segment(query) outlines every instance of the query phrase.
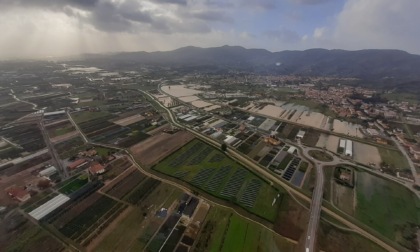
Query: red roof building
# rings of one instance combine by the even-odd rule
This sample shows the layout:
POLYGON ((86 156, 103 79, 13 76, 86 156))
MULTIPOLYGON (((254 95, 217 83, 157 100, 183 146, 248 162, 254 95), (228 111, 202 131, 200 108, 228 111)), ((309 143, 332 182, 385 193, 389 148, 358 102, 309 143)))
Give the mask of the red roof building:
POLYGON ((29 193, 25 190, 22 188, 15 187, 8 189, 7 192, 11 197, 16 199, 22 202, 24 202, 30 199, 31 197, 29 193))
POLYGON ((85 159, 79 159, 75 161, 67 166, 67 167, 69 170, 73 170, 78 168, 86 164, 87 162, 87 160, 85 159))
POLYGON ((90 173, 94 175, 99 174, 101 174, 105 172, 105 169, 103 165, 102 167, 102 165, 98 163, 95 163, 91 165, 89 169, 90 173))

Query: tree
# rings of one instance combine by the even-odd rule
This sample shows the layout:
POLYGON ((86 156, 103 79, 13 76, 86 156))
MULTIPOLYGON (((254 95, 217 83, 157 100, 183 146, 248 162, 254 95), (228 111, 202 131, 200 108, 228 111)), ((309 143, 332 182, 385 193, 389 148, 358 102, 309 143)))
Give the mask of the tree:
POLYGON ((221 149, 224 153, 227 149, 227 146, 224 142, 221 146, 221 149))
POLYGON ((42 190, 47 188, 51 186, 51 185, 50 181, 46 179, 43 179, 39 181, 37 185, 38 187, 38 188, 42 189, 42 190))

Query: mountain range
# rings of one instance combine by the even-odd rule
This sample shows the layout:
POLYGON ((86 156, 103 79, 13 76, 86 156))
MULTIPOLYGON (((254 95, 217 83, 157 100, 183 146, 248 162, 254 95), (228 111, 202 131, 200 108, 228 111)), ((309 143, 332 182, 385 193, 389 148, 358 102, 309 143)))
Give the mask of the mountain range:
POLYGON ((420 55, 410 54, 404 51, 396 50, 385 50, 373 49, 353 51, 340 50, 310 49, 302 51, 287 51, 273 52, 263 49, 248 49, 238 46, 227 46, 208 48, 203 48, 188 46, 171 51, 161 52, 128 52, 108 54, 89 54, 83 55, 83 60, 96 65, 119 66, 135 68, 140 65, 151 65, 178 68, 191 68, 247 71, 257 73, 283 75, 320 76, 357 78, 366 81, 394 83, 405 83, 420 82, 420 55))

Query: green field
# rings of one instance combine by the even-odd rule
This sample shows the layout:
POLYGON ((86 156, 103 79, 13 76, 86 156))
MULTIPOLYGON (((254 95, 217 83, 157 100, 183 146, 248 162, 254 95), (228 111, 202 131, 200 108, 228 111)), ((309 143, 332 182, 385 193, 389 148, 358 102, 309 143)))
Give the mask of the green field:
POLYGON ((75 129, 72 125, 67 127, 56 129, 54 132, 54 136, 60 136, 73 131, 75 130, 75 129))
POLYGON ((277 234, 255 223, 249 221, 226 209, 214 206, 210 210, 205 221, 199 238, 195 246, 192 251, 209 251, 213 252, 224 251, 247 251, 251 252, 258 251, 294 251, 295 245, 277 234))
POLYGON ((335 118, 336 116, 336 115, 333 111, 328 108, 328 106, 324 105, 312 100, 295 99, 291 99, 290 101, 289 99, 289 103, 293 103, 293 104, 305 106, 312 110, 313 111, 321 113, 327 116, 335 118))
POLYGON ((230 218, 229 222, 229 226, 227 232, 225 236, 225 241, 223 244, 222 251, 228 252, 231 251, 244 251, 244 247, 247 233, 248 225, 248 223, 244 222, 238 215, 234 215, 230 218))
POLYGON ((389 165, 394 168, 405 169, 410 169, 408 162, 401 152, 395 150, 391 150, 383 148, 378 148, 382 161, 383 162, 389 165))
POLYGON ((82 174, 84 175, 81 175, 72 180, 58 190, 60 192, 64 194, 68 195, 76 191, 86 184, 88 183, 88 177, 86 174, 82 174))
MULTIPOLYGON (((372 252, 370 251, 378 252, 382 252, 387 251, 368 239, 356 233, 342 230, 337 228, 323 220, 320 222, 320 226, 317 239, 318 239, 318 246, 321 251, 329 251, 352 252, 372 252)), ((339 226, 343 226, 340 223, 339 226)))
POLYGON ((109 116, 111 114, 105 111, 92 112, 86 111, 81 111, 83 112, 72 113, 71 116, 75 122, 79 124, 80 123, 92 120, 97 119, 101 117, 109 116))
POLYGON ((241 206, 245 209, 262 217, 272 222, 276 219, 279 203, 277 202, 272 206, 273 199, 279 194, 278 190, 272 187, 265 181, 239 164, 227 157, 220 151, 196 139, 187 144, 178 151, 172 154, 157 165, 153 169, 187 182, 194 186, 215 196, 229 201, 241 206), (253 198, 252 203, 246 205, 246 199, 253 198), (259 185, 259 189, 253 189, 255 184, 259 185), (257 193, 253 196, 249 196, 253 191, 257 193), (225 157, 219 160, 215 157, 225 157))
POLYGON ((418 104, 419 102, 419 96, 418 94, 408 93, 389 93, 387 94, 382 94, 381 96, 389 100, 393 100, 399 102, 403 102, 405 101, 410 103, 411 104, 418 104))
POLYGON ((385 236, 402 244, 406 242, 401 236, 401 232, 411 223, 418 225, 420 224, 420 203, 417 197, 410 191, 401 185, 375 176, 365 172, 357 172, 356 186, 357 202, 355 216, 365 224, 373 228, 385 236))

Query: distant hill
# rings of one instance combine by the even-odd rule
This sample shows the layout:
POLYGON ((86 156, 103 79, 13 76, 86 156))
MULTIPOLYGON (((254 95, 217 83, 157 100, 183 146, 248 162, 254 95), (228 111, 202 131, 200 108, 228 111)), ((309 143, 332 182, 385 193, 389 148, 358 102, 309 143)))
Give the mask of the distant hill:
POLYGON ((145 65, 168 66, 179 68, 191 67, 204 69, 206 67, 221 69, 252 71, 258 73, 283 74, 292 74, 310 76, 353 77, 365 80, 398 83, 415 82, 420 81, 420 56, 397 50, 361 50, 357 51, 314 49, 299 51, 290 51, 272 52, 262 49, 248 49, 238 46, 227 46, 208 48, 202 48, 189 46, 166 52, 135 52, 100 55, 89 54, 83 56, 84 60, 96 65, 119 66, 132 66, 145 65))

